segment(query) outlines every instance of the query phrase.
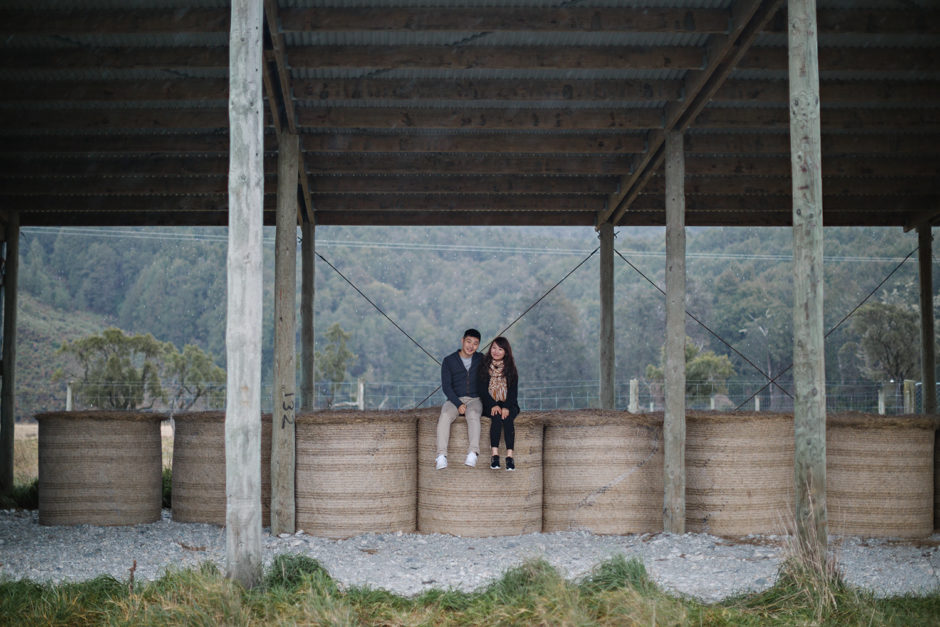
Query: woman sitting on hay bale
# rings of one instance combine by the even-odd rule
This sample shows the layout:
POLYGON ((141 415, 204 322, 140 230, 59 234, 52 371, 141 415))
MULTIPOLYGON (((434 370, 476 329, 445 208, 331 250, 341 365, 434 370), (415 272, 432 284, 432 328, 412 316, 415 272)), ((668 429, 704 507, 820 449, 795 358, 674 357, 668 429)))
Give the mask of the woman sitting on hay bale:
POLYGON ((515 435, 514 421, 520 412, 518 401, 518 374, 515 366, 510 343, 505 337, 500 336, 493 340, 479 370, 482 385, 479 386, 484 414, 491 417, 490 439, 492 450, 490 469, 500 469, 499 448, 501 434, 505 436, 506 454, 506 471, 515 471, 513 452, 515 435))

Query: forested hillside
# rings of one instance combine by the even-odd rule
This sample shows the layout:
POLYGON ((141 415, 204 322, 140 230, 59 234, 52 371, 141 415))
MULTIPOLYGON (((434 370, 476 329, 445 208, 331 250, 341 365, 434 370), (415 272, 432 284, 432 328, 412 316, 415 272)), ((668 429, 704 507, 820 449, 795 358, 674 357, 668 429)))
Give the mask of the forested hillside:
MULTIPOLYGON (((587 257, 586 261, 506 333, 514 347, 524 384, 534 385, 597 380, 598 260, 596 234, 590 228, 491 228, 319 227, 316 234, 318 251, 436 358, 457 349, 463 328, 477 326, 486 340, 502 330, 587 257)), ((64 383, 50 384, 49 377, 59 358, 53 354, 61 342, 113 325, 134 333, 148 332, 179 347, 191 342, 210 352, 224 367, 226 230, 222 229, 25 229, 22 233, 17 387, 19 416, 64 397, 64 383)), ((791 358, 791 242, 789 229, 724 228, 688 230, 688 308, 712 330, 772 376, 787 367, 791 358)), ((333 322, 350 334, 349 347, 354 355, 347 376, 377 382, 437 384, 439 366, 370 305, 329 265, 317 259, 315 314, 318 350, 333 322)), ((617 229, 615 265, 616 358, 618 382, 645 376, 647 366, 659 364, 664 335, 664 298, 637 270, 661 287, 664 283, 663 229, 617 229)), ((826 328, 834 326, 916 247, 916 235, 896 229, 827 229, 826 234, 826 328)), ((829 381, 854 382, 867 376, 860 367, 858 336, 846 323, 827 340, 827 373, 829 381)), ((916 254, 871 299, 915 308, 917 301, 916 254)), ((273 337, 273 231, 265 234, 265 324, 263 376, 270 380, 273 337)), ((736 380, 757 381, 762 377, 712 334, 690 320, 688 334, 699 348, 731 357, 736 380)))

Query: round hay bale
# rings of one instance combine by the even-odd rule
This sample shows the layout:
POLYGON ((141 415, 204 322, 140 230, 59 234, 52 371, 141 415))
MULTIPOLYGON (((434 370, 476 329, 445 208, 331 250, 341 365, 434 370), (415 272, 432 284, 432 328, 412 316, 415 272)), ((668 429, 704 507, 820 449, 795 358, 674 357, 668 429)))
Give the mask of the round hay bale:
POLYGON ((551 412, 545 416, 543 463, 543 532, 585 530, 600 534, 622 534, 654 532, 662 530, 663 479, 662 414, 634 414, 618 411, 585 409, 581 410, 551 412))
MULTIPOLYGON (((219 411, 207 411, 178 414, 174 416, 175 427, 174 434, 172 485, 172 517, 174 521, 205 523, 226 526, 225 412, 219 411)), ((270 488, 271 414, 263 414, 261 437, 261 496, 262 526, 270 526, 270 488)))
POLYGON ((162 461, 160 423, 165 416, 153 413, 113 411, 44 412, 38 415, 39 523, 43 525, 68 525, 87 524, 107 526, 149 523, 160 520, 162 495, 162 461))
POLYGON ((829 416, 827 422, 827 497, 829 529, 832 533, 874 537, 922 538, 930 535, 934 527, 934 443, 936 435, 936 420, 926 416, 885 416, 856 413, 842 413, 829 416))
POLYGON ((762 412, 688 412, 686 424, 686 531, 705 533, 721 536, 736 536, 784 532, 792 510, 794 459, 793 414, 762 412))
MULTIPOLYGON (((516 535, 542 531, 542 423, 540 415, 524 412, 515 419, 515 472, 490 469, 489 417, 481 419, 480 456, 476 466, 472 468, 464 465, 468 444, 466 420, 461 416, 452 424, 448 450, 448 468, 436 471, 436 430, 440 408, 420 411, 418 434, 418 530, 425 533, 443 533, 460 536, 473 537, 516 535)), ((500 456, 505 458, 505 448, 501 443, 500 456)))
POLYGON ((296 415, 296 526, 310 535, 333 538, 344 538, 365 533, 414 532, 416 525, 416 491, 417 473, 416 412, 359 411, 323 411, 296 415))

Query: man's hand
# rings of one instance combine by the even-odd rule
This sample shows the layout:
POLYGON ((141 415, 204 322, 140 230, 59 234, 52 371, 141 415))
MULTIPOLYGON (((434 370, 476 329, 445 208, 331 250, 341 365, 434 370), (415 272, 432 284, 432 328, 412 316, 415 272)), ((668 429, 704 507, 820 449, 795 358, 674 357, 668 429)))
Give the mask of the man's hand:
POLYGON ((466 404, 461 404, 458 408, 458 414, 461 415, 465 415, 466 411, 466 404))

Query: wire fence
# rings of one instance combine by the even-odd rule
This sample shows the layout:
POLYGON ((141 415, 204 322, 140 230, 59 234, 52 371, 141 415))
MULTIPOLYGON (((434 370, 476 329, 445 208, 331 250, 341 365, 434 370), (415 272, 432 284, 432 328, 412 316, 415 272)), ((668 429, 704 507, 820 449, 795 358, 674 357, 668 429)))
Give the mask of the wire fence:
MULTIPOLYGON (((316 385, 315 409, 354 408, 372 410, 405 410, 414 408, 423 401, 422 408, 442 405, 446 398, 436 383, 370 382, 361 380, 338 383, 320 382, 316 385)), ((913 381, 881 384, 860 382, 826 384, 827 411, 854 411, 889 414, 916 413, 921 411, 921 384, 913 381)), ((718 393, 711 382, 687 381, 686 407, 690 410, 706 410, 793 411, 793 397, 779 390, 771 390, 764 380, 730 382, 718 393)), ((544 383, 519 387, 519 404, 523 411, 590 408, 599 406, 599 380, 544 383)), ((643 412, 663 410, 664 401, 660 384, 639 380, 631 386, 630 380, 617 382, 615 386, 615 409, 643 412), (635 389, 631 398, 631 387, 635 389)), ((225 406, 225 386, 216 386, 196 400, 171 388, 166 390, 166 399, 150 399, 143 407, 155 411, 182 411, 224 410, 225 406)), ((41 411, 60 411, 67 408, 68 391, 64 385, 60 396, 38 395, 27 392, 17 393, 17 419, 26 419, 41 411)), ((107 408, 103 403, 88 403, 77 390, 72 399, 72 409, 107 408)), ((262 411, 270 411, 273 405, 270 387, 262 392, 262 411)))

